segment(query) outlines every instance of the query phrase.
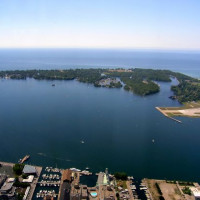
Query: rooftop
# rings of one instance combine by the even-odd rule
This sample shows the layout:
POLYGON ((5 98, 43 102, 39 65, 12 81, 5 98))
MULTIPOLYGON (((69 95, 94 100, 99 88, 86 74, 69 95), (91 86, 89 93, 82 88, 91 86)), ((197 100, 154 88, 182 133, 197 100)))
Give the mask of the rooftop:
POLYGON ((71 181, 72 173, 72 171, 68 169, 64 170, 63 171, 62 177, 63 181, 71 181))
POLYGON ((10 183, 6 182, 5 182, 2 187, 1 186, 0 192, 4 191, 8 191, 12 188, 13 184, 13 182, 8 182, 10 183))
POLYGON ((200 190, 195 187, 190 187, 190 188, 192 192, 195 197, 200 197, 200 190))
POLYGON ((36 168, 33 166, 29 165, 25 165, 23 171, 24 174, 36 174, 36 168))

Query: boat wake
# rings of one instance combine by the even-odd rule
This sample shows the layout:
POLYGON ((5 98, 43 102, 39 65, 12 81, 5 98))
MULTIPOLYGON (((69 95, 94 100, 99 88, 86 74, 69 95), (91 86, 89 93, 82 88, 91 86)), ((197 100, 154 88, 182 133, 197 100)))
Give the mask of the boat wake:
POLYGON ((58 158, 59 157, 48 156, 47 154, 43 153, 36 153, 41 156, 46 157, 53 159, 59 160, 63 161, 70 162, 72 161, 68 159, 58 158))

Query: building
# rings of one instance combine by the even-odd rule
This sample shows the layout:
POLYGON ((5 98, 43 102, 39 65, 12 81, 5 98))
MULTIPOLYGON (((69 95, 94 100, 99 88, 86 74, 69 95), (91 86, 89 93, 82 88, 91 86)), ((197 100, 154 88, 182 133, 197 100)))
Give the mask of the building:
POLYGON ((32 183, 34 178, 34 176, 32 175, 30 175, 26 178, 28 179, 23 179, 22 182, 28 183, 32 183))
POLYGON ((26 200, 30 191, 30 187, 31 186, 27 187, 24 195, 23 200, 26 200))
POLYGON ((15 196, 15 192, 16 188, 12 185, 15 183, 10 181, 12 180, 6 180, 0 189, 0 199, 4 199, 15 200, 16 194, 15 196))
POLYGON ((88 198, 88 194, 87 185, 82 185, 81 188, 81 199, 87 199, 88 198))
POLYGON ((108 170, 107 167, 104 174, 104 172, 100 172, 98 175, 97 184, 97 186, 105 185, 109 185, 110 184, 109 173, 108 175, 108 170))
POLYGON ((30 165, 25 165, 23 169, 23 174, 32 175, 37 175, 37 172, 35 167, 30 165))
POLYGON ((195 200, 200 200, 200 190, 198 188, 194 187, 190 187, 190 191, 191 189, 193 196, 194 194, 195 200))
POLYGON ((67 170, 63 170, 62 175, 60 187, 59 191, 59 195, 58 199, 63 200, 70 200, 71 183, 73 180, 72 175, 72 171, 69 169, 65 169, 67 170))
POLYGON ((0 175, 0 189, 6 180, 7 176, 5 175, 0 175))
POLYGON ((71 183, 73 181, 72 172, 70 169, 66 169, 68 170, 63 170, 62 178, 63 182, 67 182, 71 183))

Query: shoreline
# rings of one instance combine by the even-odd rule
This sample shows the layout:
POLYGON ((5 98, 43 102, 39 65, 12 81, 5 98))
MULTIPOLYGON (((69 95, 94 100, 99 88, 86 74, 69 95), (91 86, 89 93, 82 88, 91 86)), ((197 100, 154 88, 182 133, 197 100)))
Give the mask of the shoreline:
POLYGON ((181 123, 183 122, 175 118, 169 116, 164 112, 159 108, 161 107, 154 107, 166 117, 179 123, 181 123))
MULTIPOLYGON (((36 173, 37 171, 36 175, 37 175, 33 180, 33 181, 30 185, 30 190, 26 199, 28 200, 32 200, 35 190, 37 186, 38 181, 40 177, 43 167, 42 166, 38 166, 32 165, 33 166, 36 168, 36 173)), ((7 166, 12 167, 17 163, 6 162, 0 161, 0 164, 3 166, 7 166)))
POLYGON ((192 101, 194 102, 190 102, 184 103, 185 104, 181 107, 154 107, 165 116, 169 118, 178 122, 182 122, 172 117, 177 116, 183 117, 196 118, 200 118, 200 102, 198 101, 192 101))

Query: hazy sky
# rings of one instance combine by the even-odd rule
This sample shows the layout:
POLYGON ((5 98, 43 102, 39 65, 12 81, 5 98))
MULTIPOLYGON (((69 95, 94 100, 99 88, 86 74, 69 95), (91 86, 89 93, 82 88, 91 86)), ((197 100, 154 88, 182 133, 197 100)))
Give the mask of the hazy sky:
POLYGON ((200 49, 200 0, 0 0, 0 47, 62 47, 93 48, 147 48, 170 49, 200 49))

